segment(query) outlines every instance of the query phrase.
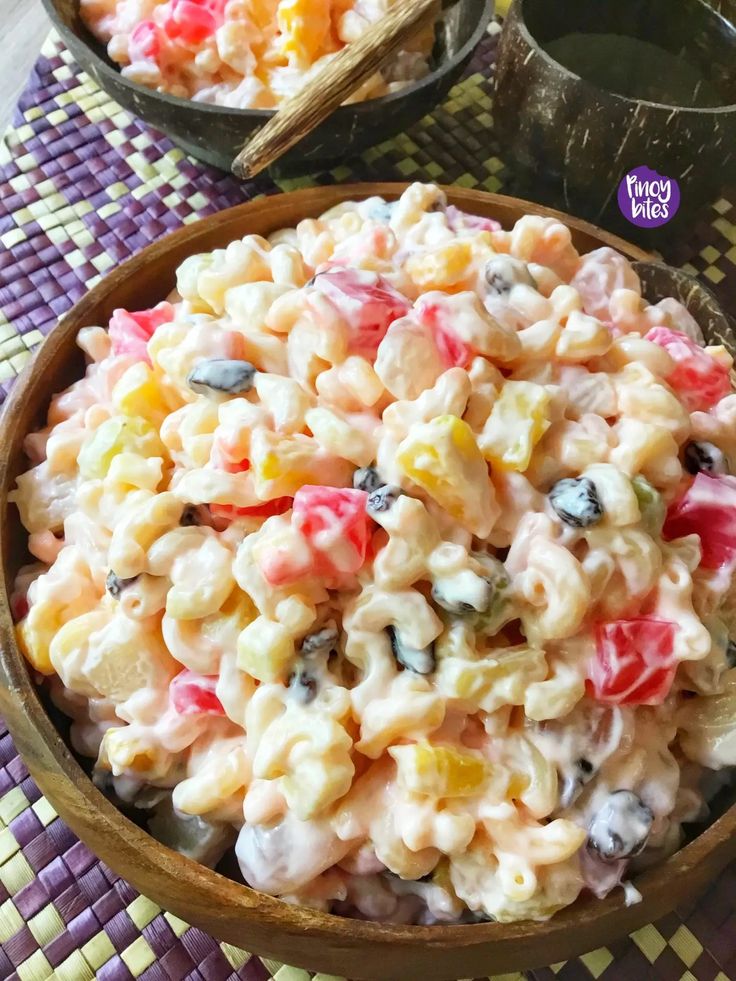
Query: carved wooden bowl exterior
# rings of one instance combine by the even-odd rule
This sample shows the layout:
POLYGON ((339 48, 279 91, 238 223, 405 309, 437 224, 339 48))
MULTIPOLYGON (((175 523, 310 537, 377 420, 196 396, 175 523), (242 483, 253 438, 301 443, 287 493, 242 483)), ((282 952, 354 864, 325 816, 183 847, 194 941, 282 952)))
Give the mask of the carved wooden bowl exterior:
MULTIPOLYGON (((365 184, 311 189, 253 201, 189 225, 149 247, 111 273, 75 306, 46 340, 32 364, 17 381, 0 421, 0 541, 3 557, 0 580, 0 710, 35 780, 68 825, 102 860, 158 904, 220 939, 287 963, 358 979, 421 979, 427 981, 503 973, 559 962, 610 942, 650 922, 697 892, 736 855, 736 805, 676 854, 635 880, 643 902, 626 908, 620 889, 603 901, 584 899, 543 923, 412 926, 385 925, 347 919, 291 905, 249 889, 172 852, 119 812, 93 784, 54 726, 15 642, 8 599, 16 569, 25 561, 25 538, 15 508, 8 506, 7 495, 23 465, 22 443, 24 435, 43 423, 50 396, 81 375, 82 360, 74 341, 81 326, 106 323, 115 307, 140 309, 161 300, 174 285, 175 269, 188 254, 214 249, 248 233, 266 234, 320 213, 341 201, 375 195, 397 198, 405 184, 365 184)), ((447 187, 448 200, 462 209, 500 220, 507 228, 524 213, 558 214, 521 200, 447 187)), ((559 215, 572 228, 574 241, 581 252, 609 244, 635 260, 647 261, 648 254, 584 222, 559 215)))

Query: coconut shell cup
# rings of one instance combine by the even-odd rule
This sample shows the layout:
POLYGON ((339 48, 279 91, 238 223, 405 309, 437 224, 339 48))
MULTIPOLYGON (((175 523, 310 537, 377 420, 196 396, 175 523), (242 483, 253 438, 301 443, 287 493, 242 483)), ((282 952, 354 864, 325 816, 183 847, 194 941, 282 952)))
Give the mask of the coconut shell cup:
MULTIPOLYGON (((540 0, 514 0, 501 37, 496 77, 495 127, 503 149, 515 163, 519 189, 558 208, 577 214, 659 251, 690 232, 695 215, 718 198, 736 170, 736 1, 677 0, 566 0, 561 4, 540 0), (716 104, 703 107, 665 104, 610 92, 589 79, 598 75, 590 49, 576 52, 575 62, 588 61, 584 78, 553 58, 547 49, 562 37, 591 34, 627 35, 652 44, 687 62, 717 92, 716 104), (656 228, 641 229, 624 218, 617 204, 617 188, 624 175, 641 166, 678 181, 681 199, 676 217, 656 228)), ((621 48, 620 58, 632 54, 621 48)))

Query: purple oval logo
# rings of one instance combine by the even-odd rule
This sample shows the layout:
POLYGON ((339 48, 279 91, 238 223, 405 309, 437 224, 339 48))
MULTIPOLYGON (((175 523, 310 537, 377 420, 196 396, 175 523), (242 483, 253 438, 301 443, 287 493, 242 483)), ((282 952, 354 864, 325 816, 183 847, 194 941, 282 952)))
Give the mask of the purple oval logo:
POLYGON ((659 174, 646 166, 640 166, 629 171, 620 182, 617 196, 619 208, 626 219, 631 223, 641 228, 655 228, 667 223, 676 213, 680 204, 680 190, 676 180, 659 174))

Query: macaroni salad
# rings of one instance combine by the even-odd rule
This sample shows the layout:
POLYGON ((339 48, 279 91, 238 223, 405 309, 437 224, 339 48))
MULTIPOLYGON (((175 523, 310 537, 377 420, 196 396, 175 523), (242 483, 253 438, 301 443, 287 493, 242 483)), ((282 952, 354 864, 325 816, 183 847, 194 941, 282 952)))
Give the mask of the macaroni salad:
MULTIPOLYGON (((186 99, 240 109, 272 109, 295 94, 345 46, 357 40, 392 8, 398 0, 80 0, 80 16, 91 33, 106 46, 109 58, 122 67, 122 75, 139 84, 186 99)), ((370 76, 348 101, 356 102, 397 91, 428 73, 428 63, 434 42, 434 29, 421 31, 387 66, 370 76)))
POLYGON ((393 204, 376 197, 344 204, 265 238, 253 234, 181 263, 174 293, 150 310, 115 310, 108 326, 81 329, 78 340, 89 362, 85 377, 52 399, 47 426, 25 440, 31 465, 13 493, 35 562, 20 571, 12 601, 20 648, 71 722, 75 751, 96 758, 95 779, 118 798, 149 811, 151 832, 171 846, 212 866, 233 846, 244 880, 256 889, 322 910, 384 921, 418 923, 545 919, 587 890, 602 898, 635 871, 672 853, 682 841, 682 823, 704 818, 717 770, 736 764, 733 571, 736 563, 736 404, 726 349, 705 345, 690 314, 671 298, 649 306, 629 261, 608 247, 579 256, 567 227, 551 217, 524 216, 510 229, 456 209, 437 186, 413 184, 393 204))

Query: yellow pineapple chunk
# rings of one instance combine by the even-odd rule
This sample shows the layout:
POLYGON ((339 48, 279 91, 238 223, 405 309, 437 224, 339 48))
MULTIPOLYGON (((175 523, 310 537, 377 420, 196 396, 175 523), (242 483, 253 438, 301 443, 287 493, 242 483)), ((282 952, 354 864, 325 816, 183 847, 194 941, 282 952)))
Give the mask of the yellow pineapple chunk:
POLYGON ((529 465, 533 449, 550 426, 549 409, 552 394, 544 386, 525 381, 506 381, 479 438, 479 446, 484 456, 493 466, 505 471, 525 471, 529 465))
POLYGON ((435 746, 424 742, 416 744, 390 747, 389 754, 396 760, 398 771, 398 782, 407 790, 413 793, 440 798, 466 797, 476 794, 488 777, 488 764, 479 754, 459 751, 447 746, 435 746))

